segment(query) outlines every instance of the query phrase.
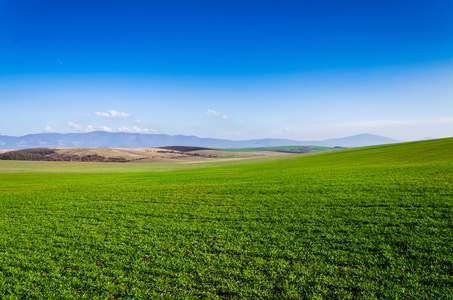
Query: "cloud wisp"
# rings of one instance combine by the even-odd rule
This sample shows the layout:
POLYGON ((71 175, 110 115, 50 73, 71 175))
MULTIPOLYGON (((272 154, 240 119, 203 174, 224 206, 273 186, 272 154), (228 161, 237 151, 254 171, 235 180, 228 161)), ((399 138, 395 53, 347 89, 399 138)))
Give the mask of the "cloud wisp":
POLYGON ((140 120, 136 119, 138 120, 133 120, 132 122, 136 124, 145 124, 143 125, 150 123, 148 121, 140 120))
POLYGON ((84 127, 84 126, 72 122, 68 122, 68 125, 73 129, 78 132, 84 132, 101 131, 112 132, 113 130, 112 128, 105 126, 98 126, 88 125, 84 127))
POLYGON ((106 118, 112 118, 117 119, 128 118, 132 116, 131 114, 114 110, 110 110, 106 112, 99 112, 97 111, 93 113, 95 115, 99 117, 106 118))
MULTIPOLYGON (((156 133, 157 131, 158 130, 147 128, 142 128, 135 126, 131 127, 127 127, 123 125, 116 130, 112 128, 105 126, 99 126, 89 125, 83 126, 83 125, 71 122, 68 122, 68 125, 74 130, 79 133, 84 133, 96 131, 117 132, 138 133, 156 133)), ((53 129, 48 126, 46 128, 47 130, 51 130, 53 129)))
POLYGON ((125 127, 123 124, 119 129, 118 127, 118 132, 138 133, 156 133, 157 131, 153 129, 144 128, 140 128, 136 126, 134 126, 131 128, 125 127))
POLYGON ((52 128, 51 126, 47 125, 42 131, 45 133, 64 133, 64 131, 62 130, 57 130, 52 128))
POLYGON ((211 115, 218 116, 219 114, 220 113, 212 109, 207 109, 207 111, 205 111, 206 116, 207 115, 211 115))
POLYGON ((222 114, 222 115, 218 112, 212 109, 207 109, 204 113, 209 116, 217 116, 225 120, 231 119, 231 117, 225 114, 222 114))

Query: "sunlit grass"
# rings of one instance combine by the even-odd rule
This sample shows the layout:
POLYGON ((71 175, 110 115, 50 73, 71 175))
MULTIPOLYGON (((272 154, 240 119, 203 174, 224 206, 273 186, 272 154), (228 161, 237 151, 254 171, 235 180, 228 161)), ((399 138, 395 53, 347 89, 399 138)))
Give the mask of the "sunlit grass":
POLYGON ((277 161, 291 158, 287 156, 276 156, 278 157, 260 158, 253 157, 240 160, 239 159, 225 160, 219 159, 217 162, 215 158, 212 162, 167 163, 145 162, 120 163, 100 162, 63 162, 41 161, 22 161, 0 160, 0 173, 117 173, 140 172, 155 172, 198 169, 202 168, 223 167, 227 166, 249 164, 258 163, 266 161, 277 161))
POLYGON ((111 299, 116 298, 203 298, 365 299, 376 298, 399 299, 446 299, 451 295, 453 282, 453 139, 343 150, 320 154, 286 157, 273 161, 169 172, 101 173, 32 173, 0 174, 0 299, 35 298, 111 299))

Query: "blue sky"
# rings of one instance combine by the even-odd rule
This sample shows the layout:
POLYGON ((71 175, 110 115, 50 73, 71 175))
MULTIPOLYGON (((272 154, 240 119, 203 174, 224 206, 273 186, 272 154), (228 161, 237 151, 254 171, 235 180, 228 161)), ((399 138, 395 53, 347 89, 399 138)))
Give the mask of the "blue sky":
POLYGON ((0 0, 0 135, 21 135, 44 132, 84 132, 96 130, 193 135, 218 138, 245 139, 270 137, 303 140, 318 140, 364 133, 380 134, 401 140, 453 136, 453 1, 416 1, 164 1, 52 1, 0 0))

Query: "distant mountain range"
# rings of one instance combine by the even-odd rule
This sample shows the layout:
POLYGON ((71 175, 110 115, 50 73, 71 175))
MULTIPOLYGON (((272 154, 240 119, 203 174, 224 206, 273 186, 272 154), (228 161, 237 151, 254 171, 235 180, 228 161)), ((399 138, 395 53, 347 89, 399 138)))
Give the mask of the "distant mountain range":
POLYGON ((102 147, 133 148, 140 148, 170 146, 190 146, 220 148, 240 148, 295 145, 336 147, 356 147, 395 143, 399 141, 386 137, 369 134, 362 134, 343 138, 329 139, 321 141, 300 141, 285 139, 276 139, 232 140, 208 138, 201 138, 194 136, 155 134, 119 133, 112 133, 100 131, 85 133, 70 133, 66 134, 52 133, 32 134, 19 137, 5 136, 0 136, 0 149, 19 149, 43 147, 50 148, 102 147))

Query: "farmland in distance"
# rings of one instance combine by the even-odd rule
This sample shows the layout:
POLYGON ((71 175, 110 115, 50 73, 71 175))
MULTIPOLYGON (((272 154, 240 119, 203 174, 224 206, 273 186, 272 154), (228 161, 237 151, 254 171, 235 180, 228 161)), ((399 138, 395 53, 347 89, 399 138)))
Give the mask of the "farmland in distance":
POLYGON ((250 161, 221 162, 185 170, 176 170, 164 164, 160 170, 168 172, 146 172, 145 164, 105 164, 106 172, 97 164, 74 163, 2 161, 0 179, 0 299, 33 298, 78 299, 149 298, 212 298, 351 299, 390 298, 416 299, 448 298, 453 289, 453 139, 444 139, 275 157, 250 161), (8 165, 25 163, 41 165, 30 172, 28 168, 8 165), (86 164, 81 169, 73 168, 69 174, 65 164, 86 164), (47 164, 53 165, 48 173, 38 171, 47 164))

